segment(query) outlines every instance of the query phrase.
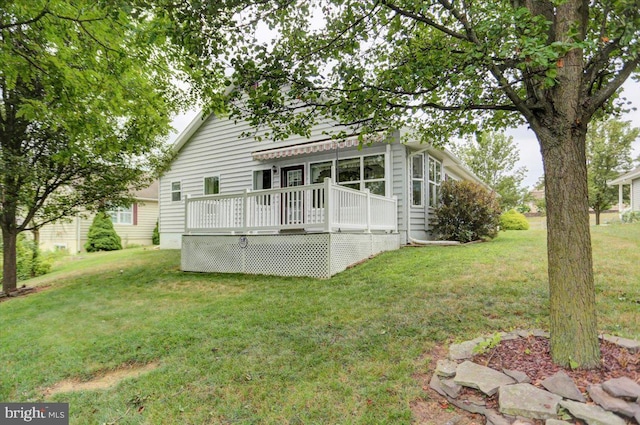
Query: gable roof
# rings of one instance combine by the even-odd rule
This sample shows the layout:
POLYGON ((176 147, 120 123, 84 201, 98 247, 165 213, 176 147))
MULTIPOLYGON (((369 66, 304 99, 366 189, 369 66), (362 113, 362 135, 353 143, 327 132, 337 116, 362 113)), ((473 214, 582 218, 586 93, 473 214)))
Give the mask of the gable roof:
POLYGON ((142 189, 133 192, 132 194, 135 199, 140 200, 157 201, 158 199, 159 185, 159 181, 156 179, 148 186, 142 189))
POLYGON ((209 118, 210 114, 205 116, 202 110, 200 110, 187 126, 178 136, 174 142, 172 148, 178 153, 181 149, 193 135, 202 125, 205 121, 209 118))
POLYGON ((608 182, 608 185, 611 186, 625 184, 631 184, 632 180, 637 179, 635 178, 640 178, 640 166, 628 172, 621 175, 617 178, 613 180, 608 182))

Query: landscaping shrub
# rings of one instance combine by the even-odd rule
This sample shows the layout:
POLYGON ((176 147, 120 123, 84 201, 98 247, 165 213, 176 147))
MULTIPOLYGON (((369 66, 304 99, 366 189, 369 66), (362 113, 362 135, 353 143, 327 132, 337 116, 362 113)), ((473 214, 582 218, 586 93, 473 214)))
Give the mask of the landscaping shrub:
POLYGON ((153 231, 152 240, 152 244, 155 245, 159 245, 160 243, 159 228, 159 224, 157 220, 155 227, 153 231))
POLYGON ((94 218, 88 233, 88 239, 84 246, 87 252, 106 251, 110 251, 122 249, 121 239, 114 229, 110 216, 103 212, 99 212, 94 218))
POLYGON ((628 211, 624 213, 623 213, 621 217, 621 219, 623 223, 627 223, 640 222, 640 211, 628 211))
POLYGON ((514 209, 512 209, 500 215, 500 228, 503 230, 529 230, 529 223, 525 216, 519 212, 514 209))
MULTIPOLYGON (((37 247, 33 240, 27 238, 25 234, 22 233, 18 235, 16 242, 16 251, 17 269, 16 271, 18 280, 23 280, 49 273, 51 271, 52 263, 51 259, 42 256, 39 247, 37 247)), ((0 280, 2 277, 2 268, 0 267, 0 280)), ((0 266, 3 265, 0 260, 0 266)))
POLYGON ((468 242, 484 238, 492 238, 497 235, 500 212, 499 204, 494 193, 489 191, 482 186, 474 182, 449 180, 444 182, 441 187, 441 203, 435 210, 436 222, 434 226, 435 234, 441 239, 468 242))

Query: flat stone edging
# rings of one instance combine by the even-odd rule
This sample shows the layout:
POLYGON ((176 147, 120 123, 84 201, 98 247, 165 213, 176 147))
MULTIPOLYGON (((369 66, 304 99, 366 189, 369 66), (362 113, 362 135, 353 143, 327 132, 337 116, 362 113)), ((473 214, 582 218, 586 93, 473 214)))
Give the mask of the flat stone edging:
MULTIPOLYGON (((586 399, 569 376, 561 371, 543 381, 544 390, 531 385, 526 374, 518 371, 500 371, 473 363, 469 360, 476 354, 474 351, 478 345, 491 341, 494 336, 485 336, 449 346, 448 358, 438 361, 430 382, 430 387, 446 399, 451 404, 467 412, 485 415, 487 425, 503 425, 530 424, 529 420, 545 420, 545 425, 572 425, 564 420, 570 417, 582 420, 588 425, 626 425, 628 420, 640 424, 640 385, 629 378, 614 378, 599 384, 589 386, 588 393, 594 404, 587 404, 586 399), (476 389, 488 396, 498 393, 498 410, 488 408, 483 398, 477 396, 459 397, 463 387, 476 389)), ((601 335, 600 338, 626 349, 631 353, 640 352, 640 342, 610 335, 601 335)), ((498 333, 501 341, 532 336, 549 338, 549 334, 543 330, 520 331, 498 333)))

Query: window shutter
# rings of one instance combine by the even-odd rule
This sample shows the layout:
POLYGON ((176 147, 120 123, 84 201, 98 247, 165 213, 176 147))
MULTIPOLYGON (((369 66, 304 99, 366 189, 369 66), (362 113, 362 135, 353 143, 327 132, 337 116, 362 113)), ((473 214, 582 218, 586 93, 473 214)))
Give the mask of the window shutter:
POLYGON ((133 205, 133 224, 134 226, 138 224, 137 222, 138 220, 138 205, 139 204, 135 203, 133 205))

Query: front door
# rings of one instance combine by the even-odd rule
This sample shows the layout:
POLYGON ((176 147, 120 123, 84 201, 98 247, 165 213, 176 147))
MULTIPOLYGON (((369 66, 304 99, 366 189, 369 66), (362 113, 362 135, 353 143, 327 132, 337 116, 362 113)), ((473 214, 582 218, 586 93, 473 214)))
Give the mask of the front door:
MULTIPOLYGON (((294 190, 283 193, 282 198, 282 225, 304 224, 304 191, 300 190, 294 190)), ((282 182, 281 186, 284 188, 300 186, 304 186, 304 165, 298 165, 294 166, 281 168, 281 176, 282 182)))

